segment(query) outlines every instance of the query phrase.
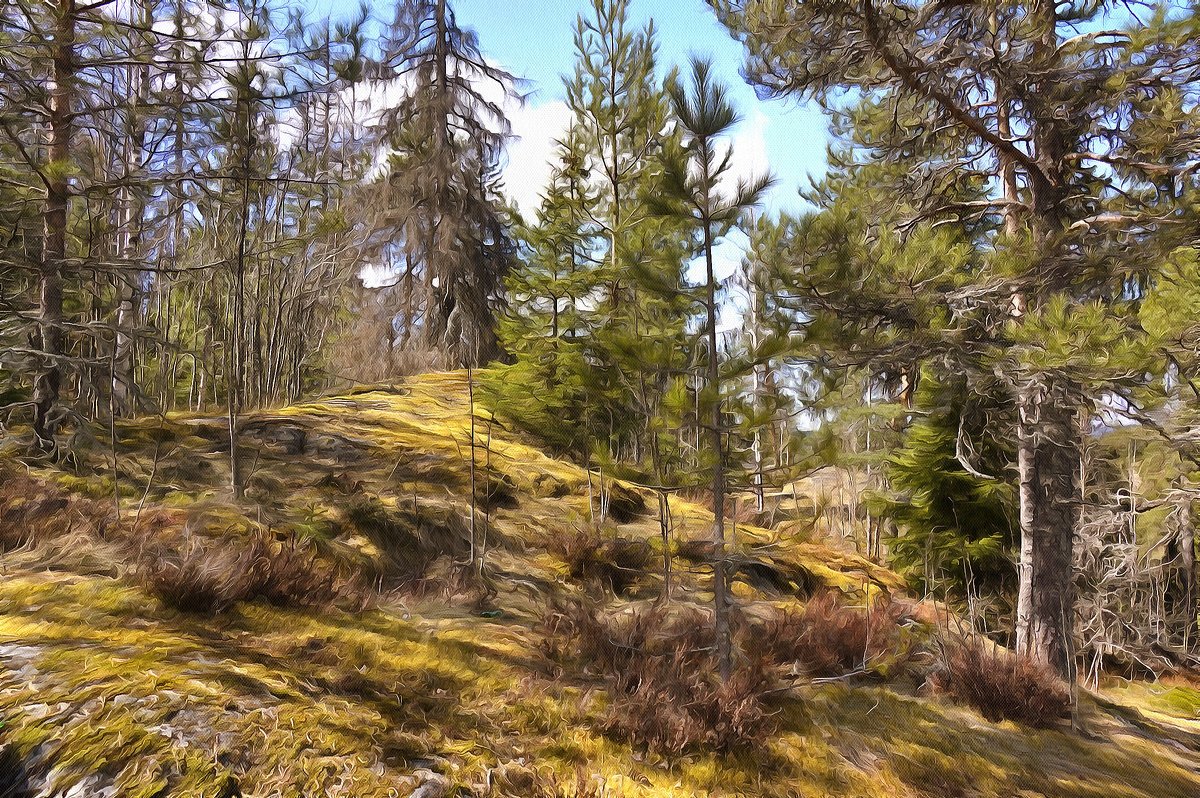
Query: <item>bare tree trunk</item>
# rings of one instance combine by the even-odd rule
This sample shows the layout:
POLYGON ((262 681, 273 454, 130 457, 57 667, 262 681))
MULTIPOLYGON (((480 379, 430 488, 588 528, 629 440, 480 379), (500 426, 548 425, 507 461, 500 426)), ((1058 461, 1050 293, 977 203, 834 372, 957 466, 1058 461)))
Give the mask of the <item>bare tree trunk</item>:
POLYGON ((1017 650, 1051 667, 1066 679, 1073 677, 1073 550, 1077 516, 1078 476, 1080 467, 1075 415, 1064 392, 1043 381, 1033 381, 1021 387, 1018 402, 1018 458, 1021 542, 1016 632, 1017 650))
POLYGON ((129 417, 134 411, 134 370, 133 331, 135 324, 136 288, 126 274, 118 275, 117 283, 119 295, 117 313, 115 324, 114 347, 111 372, 112 384, 112 412, 119 417, 129 417))
MULTIPOLYGON (((112 369, 112 410, 121 417, 134 414, 137 393, 136 378, 135 334, 140 305, 140 274, 135 267, 142 253, 144 202, 141 194, 134 186, 144 155, 145 124, 141 114, 150 82, 149 67, 145 64, 129 66, 129 125, 125 136, 122 180, 127 184, 122 187, 119 210, 120 226, 118 233, 120 241, 117 287, 119 292, 112 369)), ((147 0, 139 0, 131 14, 138 13, 137 23, 148 29, 153 25, 153 11, 147 0)))
POLYGON ((663 597, 664 603, 669 603, 671 598, 672 568, 671 537, 671 528, 672 524, 669 500, 669 492, 663 488, 659 493, 659 511, 660 531, 663 549, 663 570, 664 586, 663 597))
POLYGON ((476 548, 476 519, 477 503, 476 480, 476 458, 475 454, 476 436, 474 389, 474 376, 472 367, 468 363, 467 370, 467 376, 469 407, 469 436, 470 458, 469 468, 470 484, 470 519, 469 523, 470 539, 470 566, 473 570, 477 559, 476 548))
POLYGON ((49 131, 50 135, 49 160, 51 167, 46 178, 46 195, 43 214, 44 240, 38 288, 37 330, 39 358, 33 389, 33 429, 36 447, 44 451, 54 450, 51 415, 59 399, 62 379, 61 358, 64 352, 63 307, 63 277, 66 266, 66 243, 70 189, 68 179, 73 128, 73 115, 77 10, 75 0, 59 0, 57 25, 54 37, 53 84, 50 93, 49 131))
POLYGON ((1185 631, 1183 636, 1185 649, 1191 649, 1195 637, 1197 614, 1195 537, 1195 530, 1192 520, 1190 497, 1181 502, 1179 513, 1179 543, 1181 558, 1181 575, 1183 599, 1185 603, 1185 631))
POLYGON ((242 500, 245 488, 239 452, 240 436, 240 423, 239 416, 243 408, 244 372, 245 280, 250 208, 250 180, 252 128, 252 111, 247 101, 245 109, 245 137, 240 165, 242 174, 241 203, 235 269, 235 290, 230 340, 230 370, 227 376, 228 412, 228 427, 230 446, 231 485, 235 499, 242 500))
POLYGON ((714 515, 713 538, 715 544, 714 565, 715 642, 721 679, 727 682, 732 670, 732 643, 730 633, 727 591, 727 553, 725 547, 725 525, 724 521, 726 481, 722 434, 722 410, 718 350, 716 283, 714 271, 711 223, 706 220, 703 227, 707 283, 706 307, 708 328, 707 387, 711 393, 710 436, 714 459, 712 478, 712 510, 714 515))
POLYGON ((1192 519, 1190 492, 1177 497, 1174 515, 1175 532, 1168 540, 1165 560, 1171 567, 1171 572, 1166 580, 1164 607, 1173 621, 1177 622, 1181 628, 1169 637, 1180 640, 1185 650, 1189 651, 1195 646, 1197 617, 1195 531, 1192 519))
MULTIPOLYGON (((748 281, 748 291, 751 301, 751 310, 749 324, 749 333, 755 358, 761 342, 762 312, 762 300, 758 287, 759 260, 755 259, 751 264, 748 281)), ((760 515, 765 510, 765 487, 762 436, 762 428, 756 424, 753 434, 752 448, 754 467, 753 479, 756 502, 756 510, 760 515)), ((764 373, 768 366, 756 362, 752 370, 753 405, 757 410, 761 403, 763 390, 766 380, 764 373)))

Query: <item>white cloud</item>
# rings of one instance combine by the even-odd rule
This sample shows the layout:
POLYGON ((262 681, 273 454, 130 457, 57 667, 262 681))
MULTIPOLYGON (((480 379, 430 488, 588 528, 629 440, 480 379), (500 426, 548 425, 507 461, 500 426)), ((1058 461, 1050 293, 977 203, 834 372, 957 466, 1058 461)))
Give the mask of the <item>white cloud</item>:
MULTIPOLYGON (((521 105, 512 101, 506 102, 505 109, 511 124, 514 137, 507 146, 507 162, 504 172, 505 193, 528 219, 535 216, 542 196, 549 184, 558 153, 558 141, 566 135, 572 120, 570 108, 560 99, 521 105)), ((733 148, 731 167, 722 185, 722 190, 731 191, 738 179, 751 179, 765 174, 770 170, 766 134, 769 118, 758 109, 754 109, 738 127, 730 142, 733 148)))
POLYGON ((503 172, 505 192, 526 218, 532 219, 536 215, 542 196, 549 184, 558 153, 558 141, 565 136, 571 122, 571 112, 565 101, 553 100, 540 103, 527 103, 523 107, 513 102, 507 110, 514 137, 507 145, 507 163, 503 172))
POLYGON ((760 110, 755 107, 737 128, 732 137, 731 144, 733 151, 729 171, 726 175, 722 187, 726 191, 732 190, 738 179, 753 179, 766 174, 770 169, 766 133, 770 119, 760 110))

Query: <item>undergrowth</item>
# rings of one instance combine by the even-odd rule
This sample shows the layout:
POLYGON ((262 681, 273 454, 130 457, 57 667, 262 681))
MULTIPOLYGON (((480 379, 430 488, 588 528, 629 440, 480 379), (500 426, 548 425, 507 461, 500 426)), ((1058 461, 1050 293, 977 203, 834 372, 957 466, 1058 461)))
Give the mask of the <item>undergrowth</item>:
POLYGON ((8 551, 27 546, 35 546, 71 532, 77 527, 88 533, 103 537, 114 521, 111 503, 64 492, 42 481, 8 469, 0 469, 0 551, 8 551))
POLYGON ((553 537, 548 540, 548 546, 566 565, 571 578, 589 587, 605 588, 618 596, 626 595, 642 578, 654 558, 653 551, 649 543, 621 538, 605 538, 596 530, 580 528, 553 537))
POLYGON ((194 537, 180 550, 157 549, 146 552, 133 574, 142 586, 166 605, 185 612, 216 613, 225 611, 238 602, 260 599, 279 607, 327 607, 342 599, 362 605, 364 592, 319 558, 312 544, 289 535, 281 541, 265 532, 256 534, 246 543, 240 544, 235 540, 194 537))
POLYGON ((699 609, 682 607, 638 607, 610 616, 579 602, 550 611, 544 621, 543 650, 560 669, 571 668, 599 677, 605 684, 610 700, 598 728, 612 736, 669 757, 698 749, 725 753, 759 744, 772 732, 772 717, 765 700, 775 681, 770 662, 763 656, 748 653, 727 680, 721 681, 713 645, 711 616, 699 609))
POLYGON ((932 688, 956 702, 968 705, 976 709, 989 721, 1011 720, 1035 727, 1053 727, 1070 712, 1071 700, 1070 688, 1049 667, 1022 655, 992 647, 990 651, 983 641, 972 637, 959 642, 945 644, 941 663, 928 680, 932 688))
POLYGON ((901 625, 909 616, 905 606, 886 597, 879 597, 866 608, 851 607, 839 592, 828 590, 817 593, 800 611, 786 611, 762 624, 757 631, 758 644, 779 664, 796 663, 810 676, 827 678, 855 674, 888 675, 909 660, 915 648, 913 636, 906 634, 901 625))

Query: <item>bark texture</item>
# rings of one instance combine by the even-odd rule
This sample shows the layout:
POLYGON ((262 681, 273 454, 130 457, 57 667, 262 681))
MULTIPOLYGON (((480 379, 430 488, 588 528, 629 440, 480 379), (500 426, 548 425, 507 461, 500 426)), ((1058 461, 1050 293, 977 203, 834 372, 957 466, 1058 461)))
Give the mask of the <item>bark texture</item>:
POLYGON ((1045 380, 1022 385, 1018 401, 1018 458, 1021 541, 1016 632, 1017 650, 1049 666, 1065 678, 1073 678, 1074 658, 1072 637, 1074 612, 1073 553, 1078 513, 1080 451, 1075 410, 1065 390, 1045 380))
POLYGON ((57 4, 57 20, 52 68, 53 84, 50 92, 49 133, 49 168, 45 177, 46 191, 43 213, 44 227, 44 242, 39 275, 37 341, 39 356, 32 397, 34 410, 33 429, 38 447, 46 451, 54 449, 53 410, 58 402, 62 384, 62 356, 64 352, 63 305, 63 282, 67 256, 67 227, 70 198, 69 170, 73 125, 76 31, 77 13, 75 0, 60 0, 57 4))

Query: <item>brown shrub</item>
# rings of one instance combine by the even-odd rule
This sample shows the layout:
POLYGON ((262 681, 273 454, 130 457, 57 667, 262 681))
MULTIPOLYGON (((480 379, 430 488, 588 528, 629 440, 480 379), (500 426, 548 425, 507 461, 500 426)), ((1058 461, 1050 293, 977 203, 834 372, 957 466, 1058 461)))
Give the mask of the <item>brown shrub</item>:
POLYGON ((687 561, 700 564, 711 564, 715 558, 716 546, 711 540, 701 539, 683 540, 675 542, 674 549, 676 556, 687 561))
POLYGON ((0 469, 0 551, 7 551, 29 545, 36 545, 72 531, 73 527, 81 524, 88 531, 104 535, 105 527, 112 522, 112 503, 68 494, 54 484, 6 469, 0 469))
POLYGON ((193 537, 182 549, 171 552, 161 550, 146 556, 136 569, 135 576, 145 590, 160 600, 163 604, 184 612, 201 613, 218 613, 226 610, 238 601, 244 600, 252 596, 254 576, 251 558, 246 551, 237 551, 229 547, 193 537))
POLYGON ((343 581, 334 570, 321 561, 312 545, 293 536, 277 542, 261 532, 245 544, 226 539, 193 538, 180 550, 157 548, 144 554, 134 574, 144 588, 166 605, 185 612, 221 613, 237 602, 259 599, 281 607, 318 607, 331 605, 341 598, 357 598, 357 591, 343 581))
POLYGON ((313 545, 291 534, 281 541, 274 542, 264 535, 254 537, 249 552, 255 577, 254 597, 259 597, 271 604, 283 607, 314 606, 328 606, 351 591, 349 586, 342 584, 337 573, 320 559, 313 545))
POLYGON ((1036 727, 1049 727, 1068 714, 1071 702, 1070 688, 1050 668, 1027 657, 996 648, 990 654, 981 640, 968 640, 945 647, 940 667, 929 678, 930 687, 957 702, 974 707, 990 722, 1008 719, 1036 727))
POLYGON ((868 610, 848 606, 837 591, 827 590, 816 594, 799 613, 787 612, 762 624, 756 632, 756 642, 772 660, 780 664, 797 663, 808 673, 817 677, 833 677, 856 673, 880 673, 907 660, 912 650, 912 641, 907 639, 899 625, 907 616, 907 609, 885 597, 878 598, 868 610))
POLYGON ((566 564, 571 578, 582 583, 609 589, 615 595, 626 595, 642 577, 650 566, 654 556, 652 548, 645 541, 636 541, 623 538, 604 538, 596 530, 578 529, 551 539, 549 546, 566 564))
POLYGON ((586 668, 605 680, 610 699, 601 730, 666 756, 696 750, 726 752, 759 743, 771 730, 770 717, 764 701, 773 679, 767 661, 760 656, 739 664, 729 681, 721 683, 712 644, 711 615, 692 609, 655 607, 630 611, 617 616, 603 617, 593 609, 577 604, 550 612, 545 621, 545 652, 559 664, 586 668))

